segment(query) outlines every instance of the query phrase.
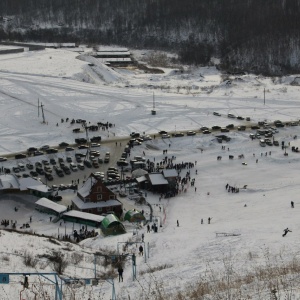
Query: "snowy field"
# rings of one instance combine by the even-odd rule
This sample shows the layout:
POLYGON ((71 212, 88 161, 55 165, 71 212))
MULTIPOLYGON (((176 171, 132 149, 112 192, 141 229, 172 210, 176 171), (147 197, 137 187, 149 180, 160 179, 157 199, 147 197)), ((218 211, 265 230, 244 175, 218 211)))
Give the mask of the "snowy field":
MULTIPOLYGON (((300 153, 292 152, 288 147, 286 156, 280 146, 260 147, 258 140, 250 140, 249 135, 252 131, 237 131, 226 134, 232 138, 229 142, 218 143, 215 137, 217 133, 164 140, 157 138, 133 149, 132 155, 142 155, 143 151, 150 160, 160 161, 164 157, 163 150, 168 150, 167 157, 176 157, 174 163, 197 162, 194 168, 181 170, 182 178, 189 170, 196 186, 187 185, 187 190, 174 198, 159 200, 159 196, 148 192, 147 200, 154 205, 156 219, 163 224, 158 233, 146 233, 144 228, 138 230, 138 235, 133 235, 134 229, 127 224, 128 233, 121 236, 84 240, 81 245, 92 249, 107 248, 116 251, 118 243, 131 239, 139 241, 143 232, 150 249, 146 264, 142 257, 137 257, 137 276, 139 281, 132 281, 131 262, 126 263, 124 270, 124 283, 115 282, 117 299, 143 299, 138 295, 142 287, 147 288, 152 278, 162 283, 166 292, 171 293, 184 289, 194 284, 207 275, 207 269, 222 269, 228 260, 235 271, 243 272, 259 265, 266 265, 269 255, 282 255, 286 260, 299 259, 299 231, 300 153), (162 265, 169 266, 150 274, 139 275, 148 270, 162 265), (227 192, 225 184, 239 188, 239 193, 227 192), (282 233, 287 226, 292 231, 283 238, 282 233), (237 159, 240 154, 244 155, 244 159, 237 159), (226 233, 230 235, 222 236, 217 233, 226 233), (233 154, 233 161, 227 158, 233 154), (296 206, 291 208, 291 200, 296 206), (157 203, 163 207, 161 212, 157 203), (180 226, 175 226, 178 219, 180 226), (208 217, 212 218, 208 225, 208 217)), ((165 74, 142 74, 110 69, 99 64, 97 71, 103 82, 86 79, 92 74, 87 62, 76 59, 77 54, 64 50, 45 50, 47 51, 0 56, 0 156, 24 150, 31 146, 54 145, 64 141, 73 143, 76 136, 71 130, 77 126, 61 122, 61 118, 80 118, 92 123, 108 121, 116 125, 109 132, 105 132, 105 139, 128 135, 133 131, 149 133, 156 133, 161 130, 171 131, 198 130, 202 126, 247 124, 246 122, 228 118, 227 113, 251 118, 252 122, 267 120, 298 121, 300 116, 299 87, 290 83, 297 82, 297 76, 273 79, 249 75, 229 77, 230 83, 222 80, 223 76, 214 67, 195 69, 179 75, 173 70, 165 70, 165 74), (42 124, 42 117, 37 108, 38 100, 44 104, 46 124, 42 124), (157 115, 151 115, 154 91, 157 115), (213 116, 214 111, 219 112, 221 117, 213 116), (105 78, 109 78, 110 83, 105 82, 105 78)), ((0 200, 0 219, 18 219, 19 223, 26 222, 33 215, 32 229, 37 233, 52 234, 57 232, 59 224, 50 224, 47 216, 33 211, 31 205, 23 204, 17 214, 13 211, 15 200, 0 200)), ((11 238, 9 233, 1 231, 1 252, 20 253, 28 242, 28 237, 11 238)), ((24 266, 19 258, 9 254, 9 261, 3 260, 1 264, 2 272, 21 272, 34 270, 24 266)), ((294 137, 299 135, 299 126, 282 128, 275 135, 276 140, 298 146, 294 137)), ((79 299, 111 299, 111 284, 103 282, 103 286, 95 288, 98 294, 82 293, 79 299)), ((17 299, 19 291, 13 285, 0 287, 2 299, 17 299)), ((80 270, 85 266, 82 262, 66 269, 68 276, 91 276, 90 272, 80 270)), ((34 237, 30 237, 29 251, 34 254, 52 247, 41 241, 35 246, 34 237)), ((270 299, 245 288, 245 295, 251 295, 252 299, 270 299)), ((292 299, 299 299, 299 291, 294 290, 292 299)), ((67 224, 63 230, 71 230, 73 224, 67 224)), ((137 248, 132 246, 128 251, 136 252, 137 248)), ((52 269, 48 265, 44 271, 52 269)), ((86 263, 92 269, 92 263, 86 263)), ((34 299, 27 295, 25 299, 34 299)))

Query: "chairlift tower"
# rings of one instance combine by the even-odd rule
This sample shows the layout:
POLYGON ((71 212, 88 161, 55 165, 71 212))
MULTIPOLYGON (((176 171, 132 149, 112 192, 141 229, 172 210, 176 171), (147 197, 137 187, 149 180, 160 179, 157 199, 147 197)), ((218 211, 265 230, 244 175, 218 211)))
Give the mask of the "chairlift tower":
POLYGON ((43 122, 44 123, 46 123, 45 119, 44 110, 43 109, 44 105, 42 104, 43 103, 39 104, 39 98, 38 100, 38 117, 39 115, 39 108, 41 107, 43 122))
POLYGON ((89 129, 86 122, 85 121, 84 126, 86 132, 86 136, 87 144, 89 147, 87 148, 86 157, 86 159, 89 155, 90 151, 90 142, 88 133, 88 129, 89 129))
POLYGON ((155 101, 154 92, 153 93, 153 108, 151 112, 152 115, 156 115, 155 105, 155 101))

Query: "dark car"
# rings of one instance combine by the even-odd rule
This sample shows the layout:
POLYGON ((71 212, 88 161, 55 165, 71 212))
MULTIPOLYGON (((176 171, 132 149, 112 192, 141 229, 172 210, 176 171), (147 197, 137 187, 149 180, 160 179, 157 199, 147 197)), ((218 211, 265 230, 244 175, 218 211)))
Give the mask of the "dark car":
POLYGON ((229 129, 227 128, 221 128, 220 131, 223 132, 229 132, 229 129))
POLYGON ((36 168, 36 172, 41 175, 44 175, 45 173, 43 169, 41 168, 36 168))
POLYGON ((95 136, 91 138, 90 141, 93 142, 97 142, 101 141, 101 136, 95 136))
POLYGON ((51 158, 50 160, 50 164, 55 165, 56 165, 56 162, 54 158, 51 158))
POLYGON ((212 130, 220 130, 222 128, 219 126, 212 126, 212 130))
POLYGON ((279 142, 276 140, 274 140, 273 143, 274 146, 279 146, 279 142))
POLYGON ((210 134, 212 132, 208 130, 204 130, 203 133, 204 134, 210 134))
POLYGON ((30 171, 30 175, 33 177, 37 177, 38 175, 39 174, 35 171, 30 171))
POLYGON ((87 149, 90 147, 87 145, 80 145, 79 144, 78 149, 87 149))
POLYGON ((35 157, 36 156, 44 155, 45 154, 41 151, 36 151, 33 153, 35 157))
POLYGON ((237 119, 242 120, 246 119, 245 118, 241 116, 238 116, 237 119))
POLYGON ((67 147, 66 146, 65 151, 73 151, 76 150, 72 147, 67 147))
POLYGON ((63 142, 59 144, 59 147, 65 147, 69 146, 69 143, 63 142))
POLYGON ((251 126, 251 129, 257 130, 255 129, 260 129, 260 126, 256 125, 252 125, 254 126, 251 126))
POLYGON ((184 133, 180 133, 182 132, 178 133, 173 133, 172 136, 175 137, 183 137, 184 135, 184 133))
POLYGON ((159 131, 159 134, 163 135, 161 134, 167 134, 168 132, 163 130, 161 131, 159 131))
POLYGON ((29 153, 33 153, 38 150, 36 147, 31 147, 27 149, 28 154, 29 153))
POLYGON ((72 162, 72 158, 71 157, 67 157, 66 160, 67 162, 71 163, 72 162))
POLYGON ((76 138, 75 141, 76 144, 83 144, 87 143, 87 139, 85 138, 76 138))
POLYGON ((33 170, 34 167, 33 164, 29 163, 27 163, 26 166, 29 170, 33 170))
POLYGON ((202 130, 200 131, 209 130, 209 128, 204 126, 199 129, 202 130))
POLYGON ((46 150, 47 155, 48 154, 57 153, 58 151, 59 150, 54 148, 50 148, 46 150))
POLYGON ((90 161, 86 160, 84 160, 84 165, 89 168, 92 168, 92 165, 90 161))
POLYGON ((46 177, 48 181, 53 181, 54 178, 53 178, 52 174, 51 174, 47 172, 45 173, 45 177, 46 177))
POLYGON ((234 127, 234 124, 228 124, 226 127, 226 128, 231 129, 235 128, 234 127))
POLYGON ((140 137, 140 133, 133 132, 129 135, 133 138, 136 138, 140 137))
POLYGON ((213 115, 217 116, 221 116, 221 114, 217 112, 213 112, 213 115))
POLYGON ((15 159, 22 159, 27 157, 27 155, 25 154, 16 154, 15 157, 15 159))

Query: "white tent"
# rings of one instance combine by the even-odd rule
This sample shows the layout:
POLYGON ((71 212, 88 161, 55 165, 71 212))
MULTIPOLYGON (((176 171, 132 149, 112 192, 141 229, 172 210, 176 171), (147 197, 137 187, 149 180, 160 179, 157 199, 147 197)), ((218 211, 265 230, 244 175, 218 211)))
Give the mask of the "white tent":
POLYGON ((146 175, 144 174, 148 174, 148 172, 143 169, 140 168, 135 170, 132 172, 132 178, 136 178, 146 175))

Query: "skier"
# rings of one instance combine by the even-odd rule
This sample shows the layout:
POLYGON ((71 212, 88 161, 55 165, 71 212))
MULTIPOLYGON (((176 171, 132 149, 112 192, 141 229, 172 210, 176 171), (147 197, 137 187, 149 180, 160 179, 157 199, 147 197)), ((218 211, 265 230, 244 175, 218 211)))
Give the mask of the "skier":
POLYGON ((212 218, 210 216, 208 219, 208 224, 210 224, 212 218))
POLYGON ((283 236, 282 234, 283 237, 287 235, 288 232, 293 232, 291 231, 287 228, 283 230, 284 232, 283 236))
POLYGON ((179 221, 177 219, 177 227, 179 227, 179 221))
POLYGON ((291 201, 291 208, 294 208, 294 203, 295 202, 291 201))

